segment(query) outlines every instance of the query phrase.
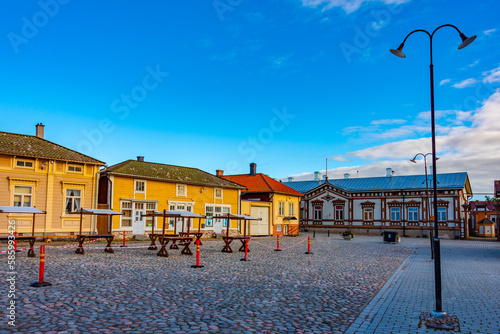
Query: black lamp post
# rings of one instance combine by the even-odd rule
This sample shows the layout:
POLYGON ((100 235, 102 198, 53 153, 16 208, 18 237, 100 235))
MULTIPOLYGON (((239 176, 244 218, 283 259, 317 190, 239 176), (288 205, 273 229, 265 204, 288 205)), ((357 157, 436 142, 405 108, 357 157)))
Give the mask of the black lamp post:
MULTIPOLYGON (((413 163, 417 163, 416 158, 421 155, 424 159, 425 176, 426 190, 427 203, 426 205, 427 211, 427 215, 429 222, 429 235, 431 251, 431 259, 434 260, 433 234, 432 227, 430 216, 430 208, 429 193, 428 180, 427 167, 426 158, 427 156, 433 154, 431 153, 427 153, 425 154, 421 153, 417 153, 414 157, 414 158, 409 160, 413 163)), ((440 159, 436 158, 436 161, 440 159)))
POLYGON ((468 38, 455 26, 450 24, 446 24, 438 27, 431 33, 422 29, 415 30, 409 33, 397 49, 390 49, 390 52, 399 57, 404 58, 406 57, 402 51, 404 44, 410 35, 416 32, 424 32, 430 37, 430 77, 431 99, 431 121, 432 143, 433 181, 434 201, 433 205, 434 213, 434 220, 435 228, 434 245, 435 261, 434 259, 435 277, 435 290, 436 308, 432 313, 437 317, 443 317, 447 314, 442 309, 442 296, 441 275, 440 252, 440 242, 438 233, 437 196, 437 183, 436 174, 437 176, 436 159, 435 128, 434 92, 433 61, 432 46, 433 36, 440 28, 447 27, 452 27, 458 32, 463 42, 459 45, 458 49, 461 49, 467 46, 474 41, 477 36, 475 35, 468 38))

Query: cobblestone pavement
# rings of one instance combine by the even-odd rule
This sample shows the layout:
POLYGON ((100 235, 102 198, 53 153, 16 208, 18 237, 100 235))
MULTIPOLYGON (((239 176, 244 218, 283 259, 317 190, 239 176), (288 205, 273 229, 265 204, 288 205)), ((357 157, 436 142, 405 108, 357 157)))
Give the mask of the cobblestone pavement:
MULTIPOLYGON (((307 242, 288 248, 303 240, 307 233, 295 238, 287 237, 280 238, 281 252, 274 252, 276 238, 255 238, 250 241, 250 251, 247 262, 240 261, 242 253, 221 253, 223 240, 206 240, 201 247, 201 263, 205 268, 190 268, 195 262, 195 256, 181 255, 179 250, 169 250, 170 257, 162 258, 146 248, 134 249, 115 248, 115 254, 108 254, 99 249, 87 249, 84 256, 75 254, 73 249, 46 249, 45 281, 52 283, 51 287, 33 288, 28 285, 38 280, 38 258, 27 258, 25 252, 16 254, 16 328, 7 325, 8 285, 7 255, 0 253, 0 333, 239 333, 344 333, 393 274, 414 250, 415 245, 385 245, 380 237, 356 237, 351 241, 342 240, 338 234, 330 236, 318 235, 312 242, 312 255, 306 255, 307 242)), ((486 285, 477 284, 475 289, 494 291, 487 281, 486 285)), ((423 266, 433 264, 411 258, 410 260, 423 266)), ((476 277, 481 280, 491 280, 490 275, 483 276, 478 272, 476 277)), ((491 257, 480 260, 490 263, 491 257)), ((147 245, 144 241, 132 245, 147 245)), ((96 246, 105 246, 101 241, 96 246)), ((446 289, 443 295, 450 296, 446 289)))
MULTIPOLYGON (((443 311, 458 317, 462 333, 500 334, 500 243, 488 241, 473 241, 441 240, 441 254, 443 311)), ((429 240, 408 239, 404 238, 403 243, 408 246, 416 246, 416 252, 410 256, 399 268, 346 332, 346 334, 359 333, 435 333, 435 329, 428 329, 423 326, 419 326, 419 317, 421 312, 435 310, 434 287, 434 264, 430 258, 430 251, 429 240)))

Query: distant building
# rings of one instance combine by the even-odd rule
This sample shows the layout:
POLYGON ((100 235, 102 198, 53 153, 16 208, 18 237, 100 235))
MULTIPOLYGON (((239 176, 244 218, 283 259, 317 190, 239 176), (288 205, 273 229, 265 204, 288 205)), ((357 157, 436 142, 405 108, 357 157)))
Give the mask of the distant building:
POLYGON ((494 193, 496 198, 500 198, 500 180, 495 180, 494 183, 494 193))
POLYGON ((250 163, 250 174, 230 175, 223 175, 223 171, 218 171, 218 175, 222 178, 245 186, 247 189, 242 192, 241 196, 241 200, 242 213, 263 219, 260 221, 251 221, 250 230, 250 235, 296 235, 299 231, 299 210, 300 200, 302 193, 279 182, 262 173, 257 173, 255 163, 250 163))
POLYGON ((489 201, 471 201, 467 208, 470 215, 470 235, 489 236, 494 237, 498 232, 498 220, 500 213, 500 205, 496 204, 499 202, 489 201))
MULTIPOLYGON (((320 180, 317 172, 314 181, 289 181, 284 184, 304 194, 301 203, 301 214, 300 221, 302 226, 311 228, 318 227, 338 228, 340 230, 351 229, 363 233, 379 233, 385 230, 393 230, 405 235, 422 236, 427 236, 431 223, 433 190, 431 179, 428 178, 429 193, 427 193, 425 175, 395 176, 392 169, 388 167, 386 177, 352 178, 347 173, 343 179, 320 180)), ((467 173, 459 173, 437 174, 438 188, 438 219, 440 234, 447 234, 449 238, 460 237, 465 238, 468 234, 463 205, 467 203, 467 199, 472 193, 467 173)))
MULTIPOLYGON (((99 169, 106 163, 44 139, 44 125, 36 124, 36 136, 4 132, 0 132, 0 206, 35 207, 47 213, 43 215, 37 215, 35 225, 35 233, 39 235, 69 235, 79 231, 79 215, 70 214, 70 212, 78 211, 81 207, 94 209, 97 191, 97 181, 99 169)), ((31 233, 33 215, 14 214, 0 215, 0 233, 7 233, 7 220, 16 220, 16 231, 21 234, 31 233)), ((84 231, 94 230, 93 220, 89 216, 84 218, 83 225, 84 231)))
MULTIPOLYGON (((109 167, 102 171, 99 182, 99 205, 103 208, 110 208, 124 214, 112 218, 112 231, 123 231, 133 234, 139 234, 150 233, 154 223, 156 228, 163 228, 163 220, 150 217, 145 217, 141 215, 157 211, 170 210, 187 211, 208 216, 228 213, 239 214, 239 199, 240 193, 245 187, 217 177, 200 169, 149 162, 145 162, 144 157, 140 156, 135 160, 128 160, 109 167)), ((227 225, 227 221, 219 219, 202 220, 201 229, 208 232, 221 233, 227 225)), ((175 223, 179 232, 182 227, 182 219, 168 218, 167 231, 173 231, 175 223)), ((238 221, 231 221, 230 229, 236 230, 238 226, 238 221)), ((191 222, 191 228, 198 228, 198 218, 191 222)), ((108 227, 105 221, 99 225, 102 232, 108 227)))

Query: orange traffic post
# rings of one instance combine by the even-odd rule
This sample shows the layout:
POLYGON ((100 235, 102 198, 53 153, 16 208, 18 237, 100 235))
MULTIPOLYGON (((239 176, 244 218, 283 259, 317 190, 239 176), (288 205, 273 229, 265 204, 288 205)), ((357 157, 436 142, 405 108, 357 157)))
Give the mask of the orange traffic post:
POLYGON ((14 232, 14 250, 15 252, 19 252, 22 250, 17 249, 17 232, 14 232))
POLYGON ((308 251, 304 253, 307 254, 313 254, 311 251, 311 240, 309 236, 308 239, 308 251))
POLYGON ((39 277, 39 281, 31 284, 31 287, 39 287, 50 286, 53 284, 46 282, 44 282, 44 273, 45 253, 45 246, 43 245, 41 246, 40 247, 40 258, 39 277))
POLYGON ((126 237, 126 233, 127 232, 123 231, 123 242, 122 246, 119 247, 127 247, 125 243, 126 243, 126 239, 125 241, 126 237))
POLYGON ((240 259, 240 261, 249 261, 247 260, 248 248, 249 239, 247 236, 245 244, 245 254, 244 258, 240 259))
POLYGON ((201 265, 200 264, 200 240, 197 240, 196 243, 196 265, 191 265, 192 268, 201 268, 205 266, 201 265))
POLYGON ((279 238, 281 236, 277 235, 277 249, 273 250, 276 251, 283 251, 280 249, 279 238))

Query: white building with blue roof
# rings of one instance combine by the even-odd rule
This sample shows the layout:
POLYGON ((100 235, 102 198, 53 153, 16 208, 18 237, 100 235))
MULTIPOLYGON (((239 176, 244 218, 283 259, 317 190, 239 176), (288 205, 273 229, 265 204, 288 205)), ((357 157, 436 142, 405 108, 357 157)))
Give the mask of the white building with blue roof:
MULTIPOLYGON (((426 237, 432 224, 433 206, 432 175, 428 176, 420 175, 394 176, 392 169, 388 168, 386 177, 351 178, 347 173, 343 179, 325 179, 321 180, 317 177, 312 181, 294 181, 290 178, 284 184, 304 194, 301 201, 301 211, 300 222, 302 227, 309 228, 326 228, 343 230, 350 229, 359 233, 377 234, 387 230, 399 232, 401 235, 426 237)), ((441 237, 456 238, 464 238, 468 237, 469 228, 465 211, 463 205, 468 203, 469 198, 473 195, 468 176, 466 172, 437 174, 438 210, 438 222, 441 237)))

